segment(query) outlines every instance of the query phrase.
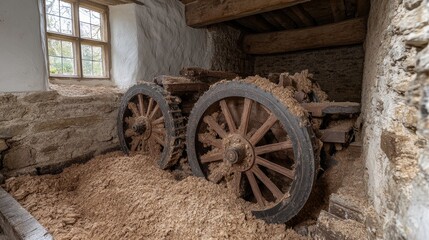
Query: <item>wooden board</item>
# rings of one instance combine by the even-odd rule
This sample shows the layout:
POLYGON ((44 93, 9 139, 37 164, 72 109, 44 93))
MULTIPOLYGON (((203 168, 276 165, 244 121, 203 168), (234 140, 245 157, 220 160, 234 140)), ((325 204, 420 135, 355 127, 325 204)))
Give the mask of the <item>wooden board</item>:
POLYGON ((186 67, 188 68, 184 68, 180 71, 180 75, 187 78, 194 80, 203 80, 206 78, 216 78, 220 80, 226 79, 231 80, 239 76, 238 74, 231 72, 221 71, 217 71, 211 70, 195 67, 186 67))
POLYGON ((314 117, 322 117, 326 115, 327 114, 341 114, 339 115, 355 114, 360 113, 360 110, 361 106, 359 103, 351 102, 325 102, 319 103, 313 102, 315 103, 306 103, 300 104, 314 117))
POLYGON ((344 0, 330 0, 330 4, 331 6, 332 12, 335 22, 337 22, 342 21, 346 19, 346 12, 345 7, 344 0))
POLYGON ((330 196, 329 205, 329 212, 344 219, 351 219, 361 223, 364 223, 365 219, 363 212, 365 210, 362 206, 358 206, 356 205, 352 202, 348 201, 342 197, 338 194, 335 193, 330 196))
POLYGON ((52 240, 53 238, 43 226, 27 211, 10 195, 2 188, 0 188, 0 227, 8 238, 12 240, 52 240))
POLYGON ((352 131, 352 128, 347 129, 339 128, 331 128, 327 129, 324 129, 319 131, 323 134, 322 135, 320 139, 322 142, 333 143, 342 143, 340 144, 348 143, 350 139, 350 131, 352 131))
POLYGON ((270 33, 250 34, 245 36, 243 42, 243 47, 246 53, 251 54, 267 54, 280 53, 327 47, 342 46, 363 43, 366 36, 366 18, 357 18, 351 20, 320 26, 308 28, 275 32, 270 33))
POLYGON ((309 1, 310 0, 267 0, 263 1, 257 0, 225 0, 221 1, 217 0, 199 0, 185 5, 185 9, 186 21, 189 26, 196 27, 201 27, 216 23, 218 23, 253 15, 292 6, 301 3, 309 1))
POLYGON ((177 94, 191 92, 203 92, 209 89, 209 84, 198 81, 194 81, 186 77, 175 76, 161 75, 162 76, 157 76, 154 80, 155 83, 161 86, 166 90, 172 94, 177 94))

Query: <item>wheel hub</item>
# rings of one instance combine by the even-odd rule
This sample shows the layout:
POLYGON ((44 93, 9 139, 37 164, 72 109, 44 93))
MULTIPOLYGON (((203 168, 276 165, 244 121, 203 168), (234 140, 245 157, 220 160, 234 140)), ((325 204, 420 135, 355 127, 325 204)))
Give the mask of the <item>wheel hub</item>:
POLYGON ((146 139, 149 138, 151 134, 151 126, 150 121, 145 117, 141 116, 137 118, 132 126, 133 131, 134 131, 138 134, 143 136, 145 140, 146 139))
POLYGON ((224 158, 223 156, 225 162, 231 165, 234 170, 242 172, 249 170, 253 165, 255 161, 255 156, 254 149, 251 143, 245 138, 238 134, 232 134, 223 140, 224 150, 224 158))

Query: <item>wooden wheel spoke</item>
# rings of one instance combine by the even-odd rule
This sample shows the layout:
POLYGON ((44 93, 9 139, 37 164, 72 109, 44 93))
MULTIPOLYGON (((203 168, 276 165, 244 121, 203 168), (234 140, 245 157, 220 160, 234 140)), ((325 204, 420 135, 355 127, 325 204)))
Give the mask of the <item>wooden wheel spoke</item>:
POLYGON ((292 142, 290 141, 284 141, 284 142, 269 144, 261 146, 256 147, 255 151, 257 156, 262 154, 274 152, 284 150, 292 149, 293 147, 292 142))
POLYGON ((127 129, 125 132, 125 137, 130 137, 138 135, 137 134, 134 130, 130 129, 127 129))
POLYGON ((161 117, 157 119, 153 121, 152 120, 152 125, 158 125, 164 123, 164 117, 161 117))
POLYGON ((211 135, 207 133, 205 134, 198 134, 198 140, 203 143, 209 145, 213 146, 217 148, 222 149, 223 146, 221 140, 217 139, 211 135))
POLYGON ((130 146, 131 144, 131 149, 129 149, 133 152, 137 150, 137 148, 139 145, 141 141, 142 140, 140 136, 136 136, 134 137, 133 137, 130 146))
POLYGON ((236 196, 240 197, 241 195, 241 183, 242 173, 240 172, 235 172, 233 178, 233 188, 236 195, 236 196))
POLYGON ((156 105, 151 113, 149 117, 150 119, 154 119, 153 118, 159 109, 160 109, 158 104, 156 104, 156 105))
POLYGON ((140 115, 144 115, 145 113, 144 108, 143 95, 141 94, 139 94, 137 95, 139 104, 138 105, 140 113, 140 115))
POLYGON ((257 202, 260 206, 264 206, 265 204, 264 199, 258 185, 254 176, 253 172, 247 170, 246 175, 248 179, 253 193, 257 201, 257 202))
POLYGON ((128 109, 130 109, 132 111, 133 115, 137 117, 138 116, 140 116, 140 114, 136 105, 134 102, 129 102, 128 105, 128 109))
POLYGON ((156 143, 160 144, 161 146, 165 147, 165 143, 161 137, 156 134, 152 134, 152 137, 156 143))
POLYGON ((148 143, 148 141, 144 139, 142 139, 141 144, 141 146, 140 151, 145 152, 146 152, 146 148, 148 143))
POLYGON ((291 170, 279 165, 274 163, 270 161, 260 157, 256 157, 256 163, 265 167, 281 174, 291 179, 294 179, 295 171, 291 170))
POLYGON ((274 114, 270 114, 269 118, 265 121, 263 125, 253 134, 249 141, 254 145, 256 145, 263 137, 268 131, 275 123, 277 120, 277 119, 274 114))
POLYGON ((204 155, 203 155, 200 157, 201 163, 208 163, 222 160, 223 158, 223 153, 221 152, 219 153, 208 153, 204 155))
POLYGON ((216 121, 212 116, 207 116, 205 117, 204 118, 204 122, 208 124, 221 138, 225 138, 227 135, 227 134, 224 130, 216 121))
POLYGON ((284 195, 281 191, 269 178, 265 173, 263 173, 261 169, 256 165, 254 166, 253 166, 251 170, 272 193, 277 200, 282 198, 284 195))
POLYGON ((126 124, 130 125, 134 122, 134 118, 130 117, 125 117, 124 121, 125 121, 126 124))
POLYGON ((154 101, 152 97, 151 99, 150 97, 149 102, 146 114, 144 115, 149 116, 149 112, 150 114, 154 101))
POLYGON ((166 135, 165 128, 152 128, 152 132, 154 132, 160 134, 161 136, 165 136, 166 135))
POLYGON ((242 112, 241 120, 239 128, 239 132, 245 136, 248 130, 248 125, 250 117, 251 109, 253 104, 253 100, 246 98, 245 97, 244 103, 243 114, 242 112))
POLYGON ((228 125, 230 132, 236 132, 236 126, 234 122, 234 120, 231 114, 230 110, 227 105, 226 100, 221 100, 220 102, 220 106, 223 114, 228 125))

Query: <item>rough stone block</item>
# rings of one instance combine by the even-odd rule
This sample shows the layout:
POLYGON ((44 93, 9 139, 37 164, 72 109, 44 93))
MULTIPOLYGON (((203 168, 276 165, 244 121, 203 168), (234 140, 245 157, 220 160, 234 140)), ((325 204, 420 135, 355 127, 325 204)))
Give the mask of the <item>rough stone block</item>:
MULTIPOLYGON (((118 142, 116 135, 116 120, 120 94, 106 94, 99 96, 71 97, 59 96, 57 92, 34 92, 36 93, 0 94, 0 140, 6 139, 11 148, 2 152, 3 165, 6 170, 15 174, 34 172, 37 167, 48 164, 58 165, 75 159, 79 159, 108 151, 117 148, 118 142)), ((1 140, 0 149, 5 148, 1 140)))
POLYGON ((410 129, 415 130, 417 129, 418 117, 418 111, 416 108, 412 107, 407 107, 403 113, 403 117, 402 121, 404 126, 410 129))
POLYGON ((55 91, 44 91, 42 92, 38 92, 30 93, 24 96, 23 99, 24 102, 33 103, 51 101, 56 100, 60 95, 55 91))
POLYGON ((8 145, 7 145, 5 140, 4 139, 0 139, 0 152, 1 152, 8 149, 8 145))
POLYGON ((0 126, 0 136, 5 136, 9 138, 11 138, 22 135, 27 131, 28 123, 19 123, 15 124, 5 125, 0 126))
POLYGON ((22 168, 29 166, 35 163, 35 150, 28 146, 22 146, 14 148, 13 148, 6 152, 4 157, 3 164, 4 167, 10 170, 22 168))
POLYGON ((0 121, 8 121, 16 119, 20 119, 24 117, 24 115, 28 112, 27 108, 23 105, 19 104, 15 104, 11 105, 3 104, 5 105, 0 105, 0 121))
POLYGON ((426 48, 422 50, 418 55, 419 60, 417 62, 416 70, 419 72, 428 72, 429 70, 429 48, 426 48))
POLYGON ((406 43, 411 46, 418 47, 423 47, 428 44, 429 40, 429 26, 427 26, 422 29, 412 33, 407 36, 406 43))
POLYGON ((101 118, 98 116, 88 116, 86 117, 78 117, 72 118, 62 119, 47 121, 35 124, 32 130, 36 132, 36 133, 49 131, 65 129, 74 126, 86 126, 95 124, 101 121, 101 118))
POLYGON ((412 10, 420 6, 423 0, 404 0, 405 6, 408 10, 412 10))
POLYGON ((382 134, 380 138, 380 143, 381 149, 386 155, 390 161, 395 162, 397 157, 401 155, 402 149, 402 143, 407 141, 408 140, 404 136, 400 136, 393 132, 388 131, 384 129, 383 128, 382 134))

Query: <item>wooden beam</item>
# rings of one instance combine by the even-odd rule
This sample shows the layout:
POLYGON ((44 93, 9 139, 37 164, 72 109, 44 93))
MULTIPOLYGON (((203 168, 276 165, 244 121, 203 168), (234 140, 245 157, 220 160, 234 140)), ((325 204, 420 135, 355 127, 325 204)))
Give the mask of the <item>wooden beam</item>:
POLYGON ((303 103, 301 104, 303 108, 307 110, 313 117, 323 117, 327 114, 347 115, 360 113, 361 106, 359 103, 353 102, 313 102, 311 103, 303 103))
POLYGON ((144 4, 137 0, 87 0, 90 2, 96 3, 102 5, 117 5, 131 3, 135 3, 141 5, 143 5, 144 4))
POLYGON ((88 2, 94 3, 106 6, 107 5, 113 5, 124 4, 121 1, 117 0, 88 0, 88 2))
POLYGON ((320 26, 316 27, 268 33, 254 34, 246 35, 243 40, 244 51, 249 54, 268 54, 289 52, 310 49, 314 49, 326 47, 343 46, 347 45, 363 43, 366 36, 366 19, 362 18, 358 18, 337 23, 320 26))
POLYGON ((257 0, 200 0, 185 5, 186 20, 188 25, 194 27, 201 27, 212 24, 227 21, 261 13, 267 12, 292 6, 301 3, 310 1, 308 0, 263 0, 265 1, 257 0))
POLYGON ((278 25, 283 29, 281 30, 287 29, 291 29, 296 28, 297 25, 288 17, 280 10, 276 10, 278 11, 274 11, 262 14, 264 18, 272 24, 278 23, 278 25))
POLYGON ((356 5, 357 10, 356 15, 358 17, 363 17, 368 15, 370 10, 370 0, 356 0, 356 5))
POLYGON ((335 22, 339 22, 345 20, 346 18, 346 11, 345 7, 344 0, 330 0, 330 3, 332 12, 335 22))
POLYGON ((277 31, 278 30, 285 30, 285 29, 280 22, 279 23, 275 17, 274 19, 274 16, 270 13, 262 13, 261 15, 265 20, 267 22, 271 25, 275 27, 277 31))
POLYGON ((285 9, 289 17, 291 17, 299 26, 310 27, 316 25, 316 23, 314 19, 301 7, 303 6, 294 6, 287 9, 285 9))
POLYGON ((197 0, 180 0, 183 4, 187 4, 195 1, 197 0))
POLYGON ((237 22, 241 25, 249 29, 253 30, 253 32, 270 32, 276 29, 271 25, 266 20, 261 17, 257 15, 252 15, 254 16, 250 16, 242 18, 235 20, 237 22))

